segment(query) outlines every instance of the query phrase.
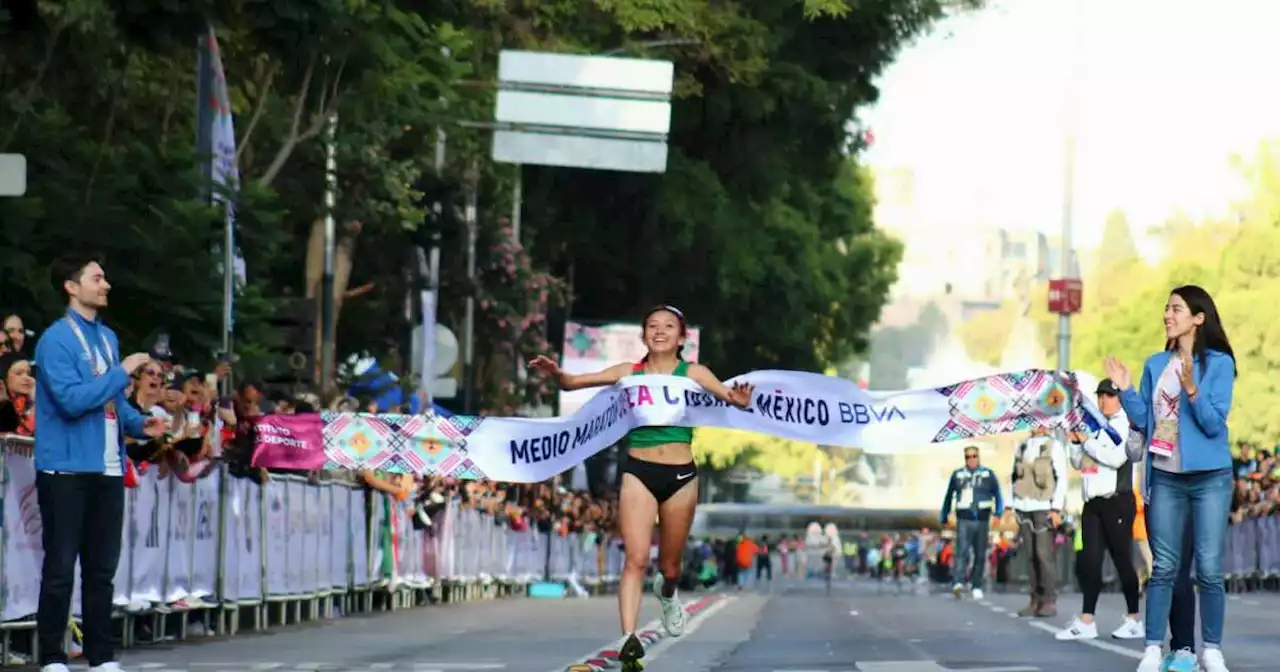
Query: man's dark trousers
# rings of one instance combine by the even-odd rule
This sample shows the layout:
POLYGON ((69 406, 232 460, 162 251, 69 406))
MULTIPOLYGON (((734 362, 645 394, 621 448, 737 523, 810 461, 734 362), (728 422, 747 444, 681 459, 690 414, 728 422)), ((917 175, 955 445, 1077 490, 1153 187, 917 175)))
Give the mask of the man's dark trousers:
POLYGON ((985 517, 981 519, 957 519, 956 524, 956 550, 953 563, 953 583, 970 583, 973 589, 982 590, 984 583, 986 556, 989 543, 989 520, 985 517), (968 555, 973 554, 971 571, 968 555))
POLYGON ((120 556, 124 507, 123 478, 95 474, 39 473, 36 480, 38 501, 43 527, 44 556, 38 608, 37 626, 41 666, 68 661, 63 645, 69 617, 77 555, 81 561, 82 587, 83 648, 88 664, 95 666, 114 660, 112 625, 113 582, 120 556))

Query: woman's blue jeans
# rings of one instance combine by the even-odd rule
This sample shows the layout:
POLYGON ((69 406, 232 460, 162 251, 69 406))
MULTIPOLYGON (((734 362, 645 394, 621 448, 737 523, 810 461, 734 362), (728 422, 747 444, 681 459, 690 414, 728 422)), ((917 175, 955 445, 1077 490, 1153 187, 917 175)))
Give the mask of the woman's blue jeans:
MULTIPOLYGON (((1154 562, 1153 572, 1147 588, 1146 638, 1148 645, 1163 646, 1179 575, 1186 576, 1184 545, 1192 544, 1190 555, 1194 557, 1201 612, 1201 636, 1207 648, 1219 647, 1222 639, 1226 600, 1222 568, 1233 483, 1230 469, 1179 474, 1173 474, 1151 469, 1150 490, 1146 513, 1154 562), (1190 524, 1192 535, 1185 535, 1190 524)), ((1194 599, 1183 590, 1179 598, 1194 599)), ((1187 607, 1180 604, 1180 613, 1187 607)))

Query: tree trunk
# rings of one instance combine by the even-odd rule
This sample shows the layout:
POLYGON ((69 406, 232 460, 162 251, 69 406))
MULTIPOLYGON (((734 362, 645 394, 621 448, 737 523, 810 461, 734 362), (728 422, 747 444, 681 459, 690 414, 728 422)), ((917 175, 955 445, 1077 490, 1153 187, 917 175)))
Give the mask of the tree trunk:
MULTIPOLYGON (((314 327, 313 350, 318 359, 321 352, 323 330, 322 291, 324 264, 324 218, 317 218, 312 224, 308 242, 305 266, 305 275, 306 299, 313 302, 316 318, 314 327)), ((362 229, 360 222, 346 222, 335 245, 334 264, 334 318, 335 332, 351 275, 356 239, 362 229)))

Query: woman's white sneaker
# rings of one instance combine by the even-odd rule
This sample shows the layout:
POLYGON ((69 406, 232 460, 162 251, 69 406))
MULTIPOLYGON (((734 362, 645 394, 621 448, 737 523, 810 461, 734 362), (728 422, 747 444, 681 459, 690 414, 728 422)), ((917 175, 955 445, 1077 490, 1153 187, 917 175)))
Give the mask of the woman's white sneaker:
POLYGON ((1116 630, 1111 633, 1111 637, 1117 639, 1128 640, 1139 639, 1145 636, 1145 630, 1142 620, 1136 620, 1126 617, 1122 623, 1116 630))
POLYGON ((1137 668, 1136 672, 1161 672, 1161 666, 1163 655, 1162 647, 1154 645, 1149 645, 1145 649, 1142 657, 1137 668))
POLYGON ((1202 654, 1201 660, 1202 666, 1204 672, 1229 672, 1222 653, 1220 649, 1216 648, 1206 648, 1202 654))
POLYGON ((1083 622, 1079 618, 1075 618, 1066 629, 1059 631, 1056 635, 1056 639, 1060 641, 1068 641, 1092 639, 1096 639, 1098 635, 1096 623, 1092 622, 1088 623, 1083 622))

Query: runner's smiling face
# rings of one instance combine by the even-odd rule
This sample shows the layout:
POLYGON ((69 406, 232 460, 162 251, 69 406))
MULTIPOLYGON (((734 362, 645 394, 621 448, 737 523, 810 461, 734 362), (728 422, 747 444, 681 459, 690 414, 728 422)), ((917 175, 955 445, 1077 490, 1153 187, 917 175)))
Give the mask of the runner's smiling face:
POLYGON ((685 327, 681 320, 672 312, 665 310, 657 310, 646 318, 643 328, 643 341, 651 355, 676 353, 685 341, 685 327))

